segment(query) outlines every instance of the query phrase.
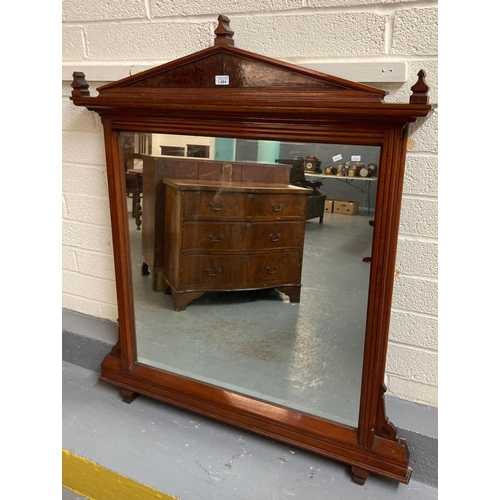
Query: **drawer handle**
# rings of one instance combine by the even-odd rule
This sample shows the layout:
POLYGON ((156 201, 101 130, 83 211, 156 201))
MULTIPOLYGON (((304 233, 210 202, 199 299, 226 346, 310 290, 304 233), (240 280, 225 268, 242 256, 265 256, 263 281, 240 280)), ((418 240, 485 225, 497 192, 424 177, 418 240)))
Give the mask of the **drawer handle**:
POLYGON ((276 242, 280 239, 281 235, 282 234, 278 233, 276 238, 273 237, 273 234, 270 234, 269 237, 272 242, 276 242))
POLYGON ((211 273, 209 268, 208 268, 205 270, 209 277, 215 277, 219 275, 217 274, 220 274, 222 270, 219 268, 214 272, 216 273, 211 273))
POLYGON ((221 241, 223 239, 223 235, 221 234, 218 239, 214 239, 213 234, 209 234, 208 237, 209 238, 211 242, 217 243, 221 241))
POLYGON ((277 272, 278 268, 278 266, 275 266, 273 270, 272 270, 268 265, 267 270, 269 274, 273 274, 277 272))
POLYGON ((224 209, 226 205, 225 204, 221 204, 219 208, 216 208, 214 204, 215 203, 210 203, 210 206, 213 211, 220 211, 224 209))
POLYGON ((272 204, 271 207, 272 207, 274 212, 278 212, 282 210, 283 208, 283 204, 280 204, 278 208, 277 209, 275 204, 272 204))

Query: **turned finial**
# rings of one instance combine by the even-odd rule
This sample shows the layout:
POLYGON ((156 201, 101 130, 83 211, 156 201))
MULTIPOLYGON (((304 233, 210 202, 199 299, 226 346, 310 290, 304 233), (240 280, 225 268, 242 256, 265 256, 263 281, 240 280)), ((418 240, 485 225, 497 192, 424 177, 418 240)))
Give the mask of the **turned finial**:
POLYGON ((73 89, 71 96, 75 97, 90 96, 89 86, 85 79, 85 74, 82 72, 73 72, 73 81, 71 85, 73 89))
POLYGON ((216 36, 215 41, 215 45, 218 46, 222 45, 226 45, 234 46, 234 41, 233 39, 234 31, 231 30, 229 25, 230 21, 228 17, 223 15, 219 15, 218 19, 219 23, 214 33, 216 36))
POLYGON ((427 93, 429 88, 425 82, 425 77, 426 75, 423 69, 421 69, 418 74, 418 80, 415 85, 411 86, 412 94, 410 97, 410 104, 428 104, 428 97, 427 93))

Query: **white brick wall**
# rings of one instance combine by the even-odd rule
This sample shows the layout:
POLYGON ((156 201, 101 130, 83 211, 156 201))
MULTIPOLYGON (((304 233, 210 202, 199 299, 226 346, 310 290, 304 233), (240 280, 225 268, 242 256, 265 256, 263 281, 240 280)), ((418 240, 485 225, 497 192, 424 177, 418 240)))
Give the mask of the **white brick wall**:
MULTIPOLYGON (((387 102, 407 102, 418 71, 423 68, 427 73, 431 102, 437 103, 438 52, 437 47, 437 1, 386 0, 204 0, 173 2, 162 0, 134 0, 107 2, 96 0, 64 0, 62 5, 63 23, 63 64, 159 64, 212 45, 216 19, 219 14, 229 15, 237 47, 292 62, 405 62, 409 76, 404 84, 372 84, 390 92, 387 102)), ((389 393, 409 400, 437 406, 437 239, 438 235, 437 170, 437 146, 438 114, 436 110, 429 117, 411 125, 410 134, 416 145, 408 152, 397 262, 400 274, 395 280, 395 285, 386 378, 389 393)), ((63 307, 99 317, 116 320, 117 314, 104 151, 101 126, 97 115, 72 105, 68 99, 71 89, 67 81, 63 86, 63 209, 63 307)), ((94 96, 96 86, 89 82, 94 96)))

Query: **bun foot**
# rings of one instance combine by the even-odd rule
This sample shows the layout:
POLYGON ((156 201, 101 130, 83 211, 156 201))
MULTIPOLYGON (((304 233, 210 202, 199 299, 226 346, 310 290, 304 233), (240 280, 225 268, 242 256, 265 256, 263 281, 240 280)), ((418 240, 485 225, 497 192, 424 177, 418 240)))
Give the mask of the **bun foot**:
POLYGON ((135 392, 126 389, 122 389, 120 390, 122 397, 123 401, 129 404, 131 403, 137 398, 139 394, 135 392))
POLYGON ((367 478, 370 474, 370 472, 364 469, 354 466, 353 465, 351 469, 353 482, 360 485, 364 485, 367 478))

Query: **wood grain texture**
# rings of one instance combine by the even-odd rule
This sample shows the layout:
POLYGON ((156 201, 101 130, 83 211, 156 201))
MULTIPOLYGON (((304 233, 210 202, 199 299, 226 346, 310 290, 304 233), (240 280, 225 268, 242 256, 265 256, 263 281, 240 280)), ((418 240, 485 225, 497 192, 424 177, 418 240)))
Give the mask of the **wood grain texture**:
MULTIPOLYGON (((306 202, 311 190, 275 183, 233 182, 165 179, 166 191, 165 233, 168 237, 165 247, 165 261, 164 277, 172 296, 176 312, 184 310, 190 299, 199 298, 199 291, 233 291, 287 286, 284 293, 293 292, 292 303, 301 297, 293 290, 301 285, 301 275, 305 229, 306 202)), ((272 173, 274 167, 267 169, 272 173)))

